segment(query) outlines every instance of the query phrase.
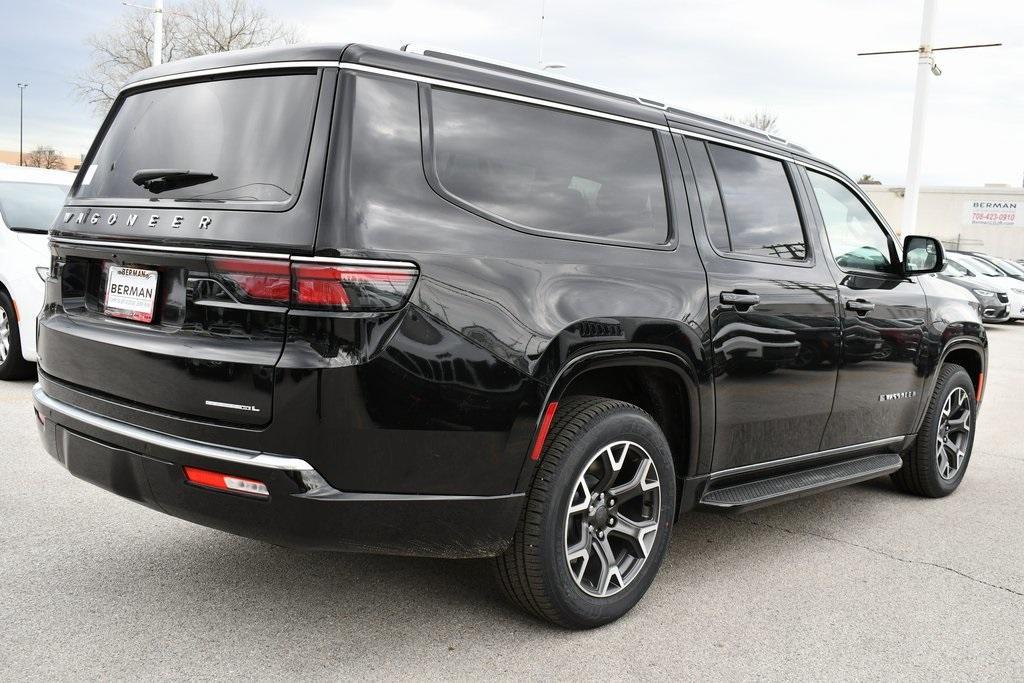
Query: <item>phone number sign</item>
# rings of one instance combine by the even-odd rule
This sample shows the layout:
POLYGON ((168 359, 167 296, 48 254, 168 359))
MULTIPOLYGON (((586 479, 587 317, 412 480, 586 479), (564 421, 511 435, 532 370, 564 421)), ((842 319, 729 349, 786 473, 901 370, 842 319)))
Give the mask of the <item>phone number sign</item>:
POLYGON ((980 200, 968 200, 964 206, 964 225, 1024 227, 1024 201, 980 200))

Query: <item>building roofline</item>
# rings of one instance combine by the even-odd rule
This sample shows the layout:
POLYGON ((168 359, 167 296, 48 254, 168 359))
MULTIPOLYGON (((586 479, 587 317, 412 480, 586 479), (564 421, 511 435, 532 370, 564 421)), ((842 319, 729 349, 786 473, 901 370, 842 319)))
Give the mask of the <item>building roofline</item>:
MULTIPOLYGON (((1024 187, 1004 186, 951 186, 936 185, 932 186, 922 186, 919 192, 936 193, 981 194, 999 194, 1024 195, 1024 187)), ((905 186, 880 184, 859 184, 863 191, 876 190, 895 192, 905 192, 905 186)))

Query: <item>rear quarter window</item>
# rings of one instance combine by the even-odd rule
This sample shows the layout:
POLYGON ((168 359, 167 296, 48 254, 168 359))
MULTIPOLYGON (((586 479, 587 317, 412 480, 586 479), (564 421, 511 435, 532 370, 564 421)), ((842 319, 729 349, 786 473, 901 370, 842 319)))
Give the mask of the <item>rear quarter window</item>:
POLYGON ((533 105, 435 88, 431 90, 432 165, 443 195, 512 227, 598 241, 659 245, 669 241, 665 189, 657 142, 651 129, 533 105))
POLYGON ((298 193, 308 149, 319 82, 316 72, 281 74, 192 82, 138 92, 125 98, 107 129, 76 190, 76 199, 115 198, 200 202, 287 203, 298 193), (162 169, 214 175, 149 184, 149 189, 132 181, 139 171, 162 169))

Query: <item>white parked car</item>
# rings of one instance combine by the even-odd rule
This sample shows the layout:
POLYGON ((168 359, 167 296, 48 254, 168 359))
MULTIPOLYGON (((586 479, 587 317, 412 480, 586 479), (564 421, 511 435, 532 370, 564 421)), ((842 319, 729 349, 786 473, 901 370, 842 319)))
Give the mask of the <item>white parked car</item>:
POLYGON ((62 207, 65 196, 74 178, 74 173, 0 164, 0 380, 19 379, 30 375, 36 358, 35 319, 42 305, 45 276, 49 267, 48 230, 62 207))
POLYGON ((996 292, 1007 292, 1009 299, 1010 320, 1024 319, 1024 288, 1021 281, 1003 274, 993 265, 972 255, 961 252, 946 252, 946 258, 968 271, 968 276, 980 281, 989 283, 989 289, 996 292))

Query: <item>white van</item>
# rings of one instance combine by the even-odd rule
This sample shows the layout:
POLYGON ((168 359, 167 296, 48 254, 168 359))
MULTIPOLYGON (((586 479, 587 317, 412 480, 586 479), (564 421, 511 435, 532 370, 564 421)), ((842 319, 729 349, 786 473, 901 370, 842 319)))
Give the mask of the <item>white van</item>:
POLYGON ((42 305, 44 281, 49 267, 48 232, 63 203, 75 175, 69 172, 0 164, 0 380, 20 379, 31 375, 33 369, 31 364, 36 361, 35 319, 42 305))

